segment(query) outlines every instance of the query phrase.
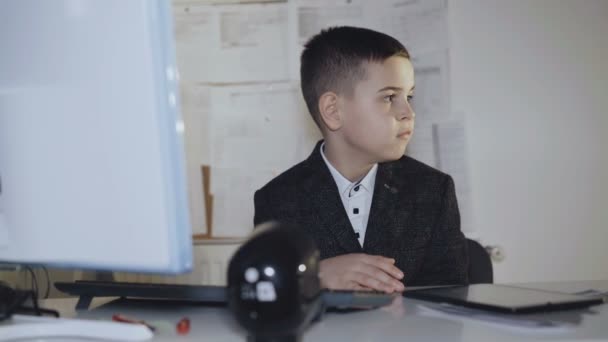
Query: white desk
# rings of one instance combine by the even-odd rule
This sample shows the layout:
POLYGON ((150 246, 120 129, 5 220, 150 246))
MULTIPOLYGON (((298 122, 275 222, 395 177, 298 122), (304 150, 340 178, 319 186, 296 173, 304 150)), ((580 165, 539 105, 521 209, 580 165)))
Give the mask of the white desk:
MULTIPOLYGON (((566 330, 541 333, 537 331, 516 331, 496 327, 476 321, 454 318, 447 319, 422 315, 419 305, 424 302, 403 298, 390 307, 371 311, 352 312, 345 314, 330 313, 325 316, 323 320, 310 327, 304 335, 304 341, 366 341, 534 341, 538 340, 565 341, 608 341, 608 304, 593 307, 587 312, 577 310, 551 314, 553 318, 580 321, 575 327, 566 330)), ((149 303, 131 302, 127 305, 102 299, 96 299, 93 303, 93 309, 89 311, 75 312, 74 307, 77 299, 50 299, 43 302, 43 306, 56 308, 66 317, 101 319, 110 319, 113 314, 119 313, 145 320, 158 326, 160 331, 155 335, 154 341, 245 341, 245 333, 237 324, 227 309, 209 307, 181 305, 154 305, 149 303), (191 331, 189 335, 179 337, 174 330, 174 324, 182 317, 189 317, 191 321, 191 331)), ((584 290, 590 287, 604 291, 608 291, 608 281, 596 282, 518 284, 524 286, 570 292, 577 289, 584 290)))

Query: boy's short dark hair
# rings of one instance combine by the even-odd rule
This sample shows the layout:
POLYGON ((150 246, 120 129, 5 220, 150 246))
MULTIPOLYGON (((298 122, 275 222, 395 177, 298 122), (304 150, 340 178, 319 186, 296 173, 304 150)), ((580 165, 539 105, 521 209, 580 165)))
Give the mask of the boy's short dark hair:
POLYGON ((357 82, 366 77, 365 62, 381 62, 393 56, 401 56, 410 59, 408 51, 399 41, 389 35, 368 29, 355 27, 342 26, 327 28, 311 38, 306 44, 301 56, 301 64, 300 71, 302 92, 309 111, 317 125, 322 128, 318 106, 318 100, 323 93, 330 91, 351 95, 357 82))

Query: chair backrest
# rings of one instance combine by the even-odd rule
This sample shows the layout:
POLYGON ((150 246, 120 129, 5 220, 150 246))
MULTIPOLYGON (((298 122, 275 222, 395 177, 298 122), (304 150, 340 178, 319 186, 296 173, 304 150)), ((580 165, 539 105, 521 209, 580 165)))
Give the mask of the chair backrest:
POLYGON ((475 240, 467 239, 469 254, 469 284, 489 283, 493 283, 493 268, 490 256, 483 246, 475 240))

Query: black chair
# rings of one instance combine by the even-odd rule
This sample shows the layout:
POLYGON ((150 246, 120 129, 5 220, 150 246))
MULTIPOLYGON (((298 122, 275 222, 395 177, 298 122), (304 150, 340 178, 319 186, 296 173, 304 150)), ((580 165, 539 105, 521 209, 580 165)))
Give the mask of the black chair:
POLYGON ((493 283, 493 268, 490 256, 483 246, 475 240, 467 239, 469 255, 469 283, 472 284, 489 283, 489 284, 493 283))

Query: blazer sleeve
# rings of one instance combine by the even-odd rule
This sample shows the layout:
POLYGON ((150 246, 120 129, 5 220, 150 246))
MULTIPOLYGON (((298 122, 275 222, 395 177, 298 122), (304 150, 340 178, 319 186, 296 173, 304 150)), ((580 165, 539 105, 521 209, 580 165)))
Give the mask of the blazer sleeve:
POLYGON ((407 284, 408 286, 429 285, 468 284, 468 269, 469 264, 467 244, 464 235, 461 231, 460 222, 460 217, 455 190, 455 186, 451 176, 446 175, 442 188, 442 193, 441 208, 435 224, 433 234, 426 253, 422 268, 418 277, 414 280, 415 284, 407 284))

